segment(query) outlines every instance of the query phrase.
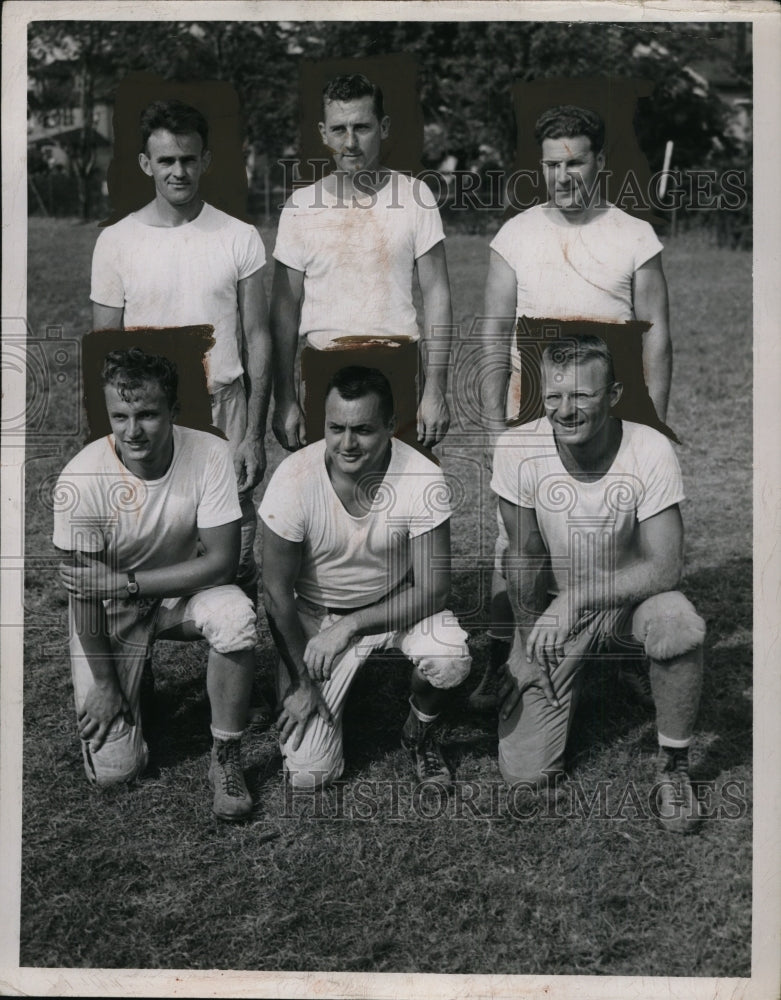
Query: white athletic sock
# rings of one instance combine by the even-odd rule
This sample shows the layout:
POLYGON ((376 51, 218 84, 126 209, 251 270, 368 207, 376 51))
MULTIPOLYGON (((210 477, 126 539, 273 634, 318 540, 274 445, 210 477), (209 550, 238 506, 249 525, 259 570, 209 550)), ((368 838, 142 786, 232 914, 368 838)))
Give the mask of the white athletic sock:
POLYGON ((691 745, 692 737, 681 739, 670 738, 658 732, 658 743, 660 747, 666 747, 674 749, 680 749, 687 748, 691 745))
POLYGON ((214 739, 224 741, 240 740, 243 736, 244 730, 237 732, 231 732, 219 730, 212 725, 210 727, 211 733, 214 739))
POLYGON ((412 711, 415 717, 423 724, 428 724, 433 722, 439 718, 439 713, 432 715, 427 715, 417 708, 413 701, 413 696, 410 694, 409 703, 412 711))

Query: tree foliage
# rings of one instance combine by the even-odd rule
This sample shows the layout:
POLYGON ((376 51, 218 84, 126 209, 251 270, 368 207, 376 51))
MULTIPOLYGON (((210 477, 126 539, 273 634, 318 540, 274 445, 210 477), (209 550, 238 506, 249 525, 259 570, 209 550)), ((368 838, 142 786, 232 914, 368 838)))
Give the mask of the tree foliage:
MULTIPOLYGON (((446 153, 456 157, 460 168, 479 166, 489 160, 510 167, 516 142, 511 93, 514 82, 568 76, 616 75, 647 79, 653 86, 652 96, 640 102, 635 121, 639 142, 653 169, 659 169, 665 141, 672 138, 676 145, 676 165, 683 169, 708 163, 719 148, 734 158, 735 142, 729 135, 725 104, 706 80, 691 67, 708 59, 715 72, 729 71, 736 80, 750 70, 745 24, 630 24, 515 21, 489 22, 207 21, 203 22, 151 21, 34 22, 30 28, 30 72, 39 83, 31 102, 71 99, 89 112, 96 100, 110 100, 123 76, 132 70, 154 71, 169 80, 218 79, 232 82, 243 106, 248 141, 273 161, 297 148, 299 61, 412 53, 419 65, 418 87, 426 129, 426 165, 436 165, 446 153), (46 70, 56 59, 70 70, 65 77, 46 70)), ((90 138, 86 131, 75 151, 79 173, 89 172, 90 138)))

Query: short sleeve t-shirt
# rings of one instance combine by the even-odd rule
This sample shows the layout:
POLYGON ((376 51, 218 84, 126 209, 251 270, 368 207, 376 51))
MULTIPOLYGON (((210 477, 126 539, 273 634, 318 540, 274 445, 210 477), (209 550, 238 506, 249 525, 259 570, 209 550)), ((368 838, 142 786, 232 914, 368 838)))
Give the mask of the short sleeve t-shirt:
POLYGON ((241 334, 237 287, 239 282, 263 267, 266 258, 262 241, 256 229, 205 203, 198 216, 187 224, 174 227, 156 227, 140 222, 133 213, 104 230, 98 238, 93 255, 90 298, 93 302, 124 309, 123 327, 163 327, 211 324, 214 328, 215 345, 207 355, 207 380, 210 393, 242 376, 243 369, 239 349, 241 334))
POLYGON ((346 511, 331 484, 325 464, 325 441, 317 442, 286 458, 275 471, 258 510, 265 525, 286 540, 303 543, 301 567, 295 590, 301 596, 320 605, 343 608, 359 607, 379 601, 403 581, 411 566, 410 540, 433 529, 450 517, 448 488, 440 468, 412 448, 394 438, 390 463, 373 500, 367 497, 365 514, 356 517, 346 511))
POLYGON ((360 335, 364 337, 404 336, 417 341, 419 334, 412 294, 412 278, 416 260, 445 238, 435 198, 426 184, 391 170, 388 181, 379 191, 348 198, 329 193, 320 181, 293 193, 281 214, 274 255, 282 264, 304 273, 304 293, 299 332, 313 348, 324 349, 335 346, 338 337, 360 335))
POLYGON ((490 245, 514 269, 517 280, 517 316, 522 316, 621 322, 633 319, 632 283, 635 271, 663 249, 650 224, 631 216, 612 205, 597 213, 586 225, 571 225, 559 220, 558 213, 543 204, 518 214, 503 225, 490 245))
POLYGON ((551 567, 557 590, 568 586, 573 578, 587 578, 590 572, 611 572, 631 562, 636 554, 638 524, 684 499, 680 467, 670 442, 664 435, 645 425, 622 420, 622 440, 611 468, 597 482, 585 483, 574 479, 560 461, 551 424, 545 419, 507 430, 500 438, 495 449, 491 489, 500 497, 518 506, 534 509, 541 534, 551 558, 551 567))
POLYGON ((157 480, 144 480, 131 473, 120 460, 115 450, 113 434, 89 444, 66 465, 58 479, 54 495, 54 544, 62 550, 103 553, 123 571, 159 568, 196 558, 198 530, 230 523, 242 517, 228 443, 211 434, 183 427, 173 426, 174 450, 171 464, 163 477, 157 480))

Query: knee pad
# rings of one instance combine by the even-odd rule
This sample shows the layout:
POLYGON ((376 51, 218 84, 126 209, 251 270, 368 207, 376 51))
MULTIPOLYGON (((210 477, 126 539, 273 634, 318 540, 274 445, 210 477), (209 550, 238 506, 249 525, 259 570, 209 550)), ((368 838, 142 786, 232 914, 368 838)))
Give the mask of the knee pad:
POLYGON ((463 681, 470 673, 472 659, 468 653, 460 656, 424 656, 414 662, 419 672, 434 688, 445 689, 455 687, 463 681))
POLYGON ((251 601, 241 589, 233 584, 209 589, 194 595, 188 603, 188 609, 194 623, 212 648, 221 654, 253 649, 257 641, 255 612, 251 601))
POLYGON ((420 673, 433 687, 443 689, 455 687, 467 677, 470 671, 472 659, 466 643, 468 637, 451 611, 445 609, 418 624, 401 643, 402 652, 411 660, 420 673))
POLYGON ((638 639, 643 642, 646 655, 655 660, 668 660, 688 653, 702 645, 706 632, 705 623, 685 596, 677 591, 654 595, 639 606, 635 616, 635 629, 638 639))

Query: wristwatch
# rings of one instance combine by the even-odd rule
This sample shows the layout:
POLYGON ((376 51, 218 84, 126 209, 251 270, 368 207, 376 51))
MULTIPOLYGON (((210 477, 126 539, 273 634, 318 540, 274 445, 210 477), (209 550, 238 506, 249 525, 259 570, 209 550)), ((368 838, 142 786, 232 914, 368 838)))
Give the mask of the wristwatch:
POLYGON ((139 594, 139 586, 136 580, 135 574, 132 570, 127 573, 127 579, 126 588, 129 596, 134 597, 139 594))

